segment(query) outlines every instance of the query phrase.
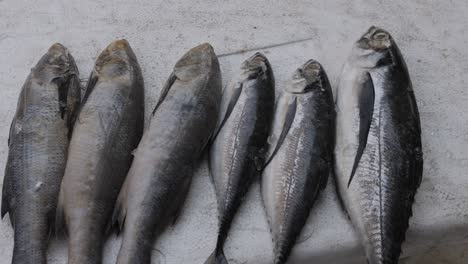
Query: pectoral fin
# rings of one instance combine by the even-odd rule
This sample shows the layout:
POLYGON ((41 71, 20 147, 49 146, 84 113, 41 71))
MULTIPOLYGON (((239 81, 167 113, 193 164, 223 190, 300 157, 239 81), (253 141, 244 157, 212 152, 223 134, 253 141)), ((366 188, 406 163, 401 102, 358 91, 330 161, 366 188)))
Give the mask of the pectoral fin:
POLYGON ((3 218, 10 210, 10 200, 8 188, 8 175, 5 175, 4 181, 3 184, 2 192, 1 211, 1 217, 3 220, 3 218))
POLYGON ((60 190, 58 202, 56 210, 55 222, 55 234, 66 234, 66 227, 64 213, 65 215, 64 208, 64 194, 62 190, 60 190))
MULTIPOLYGON (((232 112, 239 98, 243 88, 242 83, 239 83, 239 85, 233 88, 230 94, 231 95, 226 94, 222 96, 229 96, 229 102, 225 108, 226 109, 222 109, 221 116, 222 114, 222 118, 217 127, 214 134, 213 133, 212 141, 214 141, 227 120, 232 112)), ((226 92, 228 92, 226 87, 226 92)))
POLYGON ((173 73, 172 72, 166 83, 162 89, 159 99, 153 111, 152 110, 152 115, 154 115, 160 105, 165 99, 171 87, 177 78, 177 76, 173 73))
POLYGON ((269 138, 269 143, 270 147, 265 160, 264 169, 274 157, 281 146, 290 129, 295 117, 297 105, 297 99, 294 97, 290 103, 289 101, 285 112, 281 113, 280 105, 282 100, 279 100, 275 110, 275 115, 277 115, 279 119, 278 121, 279 123, 272 129, 272 133, 269 138))
POLYGON ((14 118, 11 123, 9 133, 8 142, 8 146, 10 146, 10 140, 12 136, 13 131, 15 124, 15 118, 14 118))
POLYGON ((81 106, 83 106, 86 102, 95 86, 99 78, 96 72, 94 71, 93 71, 90 76, 88 80, 82 102, 81 101, 81 106))
POLYGON ((367 143, 367 140, 373 116, 375 96, 374 86, 372 80, 371 75, 367 72, 359 97, 359 116, 360 120, 359 131, 359 144, 355 158, 351 174, 349 179, 348 186, 349 187, 354 176, 359 163, 367 143))

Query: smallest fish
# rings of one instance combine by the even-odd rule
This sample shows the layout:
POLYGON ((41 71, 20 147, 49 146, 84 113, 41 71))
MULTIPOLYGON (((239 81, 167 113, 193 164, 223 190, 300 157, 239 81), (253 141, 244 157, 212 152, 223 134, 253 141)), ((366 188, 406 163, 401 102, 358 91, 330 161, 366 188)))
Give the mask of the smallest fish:
POLYGON ((273 237, 274 249, 274 264, 281 264, 286 262, 290 254, 291 250, 307 219, 311 208, 320 192, 325 188, 329 174, 332 168, 334 109, 333 96, 327 76, 321 64, 314 60, 309 60, 295 72, 289 85, 284 90, 276 104, 271 134, 268 140, 269 146, 265 168, 263 172, 261 186, 264 205, 273 237))
POLYGON ((228 234, 231 223, 252 181, 258 173, 257 167, 261 169, 264 150, 270 127, 274 104, 274 81, 273 72, 269 62, 263 54, 256 53, 242 64, 239 76, 233 83, 225 88, 221 104, 221 114, 218 119, 218 124, 214 141, 210 150, 210 168, 218 202, 219 224, 217 244, 214 252, 205 263, 227 263, 223 251, 223 246, 228 234))

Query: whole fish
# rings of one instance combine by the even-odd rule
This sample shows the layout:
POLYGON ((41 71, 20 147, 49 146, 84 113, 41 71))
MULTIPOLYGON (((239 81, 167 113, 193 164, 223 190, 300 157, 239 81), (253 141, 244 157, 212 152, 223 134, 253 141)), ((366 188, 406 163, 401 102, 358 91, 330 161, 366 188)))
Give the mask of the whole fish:
POLYGON ((80 101, 80 89, 78 71, 73 58, 65 47, 56 42, 48 51, 31 71, 20 93, 15 116, 11 125, 8 143, 9 151, 3 185, 3 189, 1 213, 2 219, 8 211, 14 230, 14 237, 13 264, 46 263, 48 241, 54 219, 61 180, 64 172, 71 130, 80 101))
POLYGON ((221 75, 218 60, 210 44, 202 44, 190 50, 177 62, 171 75, 162 90, 160 98, 152 114, 151 121, 142 138, 135 153, 133 162, 124 185, 120 193, 113 216, 113 221, 118 222, 119 226, 123 231, 122 244, 118 256, 117 263, 151 263, 152 246, 157 232, 161 230, 170 220, 175 221, 180 212, 191 182, 194 168, 200 160, 202 152, 215 128, 221 96, 221 75))
POLYGON ((398 263, 401 248, 412 212, 412 205, 416 191, 421 181, 423 164, 421 144, 421 131, 418 111, 411 83, 405 62, 395 42, 389 33, 380 28, 372 27, 354 44, 353 50, 344 67, 337 91, 336 105, 337 109, 336 129, 335 168, 338 190, 351 221, 360 235, 369 264, 385 264, 398 263))
POLYGON ((306 221, 312 206, 321 190, 325 188, 329 174, 332 168, 334 112, 333 96, 327 76, 323 68, 317 61, 309 60, 300 68, 296 70, 289 85, 280 96, 275 108, 272 132, 268 140, 270 145, 267 154, 266 166, 263 172, 261 185, 264 204, 273 237, 274 249, 274 264, 285 263, 298 236, 306 221))
POLYGON ((271 67, 266 57, 260 53, 256 53, 242 64, 240 76, 229 86, 225 88, 221 103, 221 113, 218 119, 218 126, 216 130, 215 140, 212 144, 210 152, 210 170, 212 175, 218 202, 219 222, 218 238, 216 248, 206 263, 227 263, 223 251, 223 247, 233 218, 259 167, 263 159, 263 154, 269 131, 274 105, 274 79, 271 67))
POLYGON ((69 149, 69 156, 61 188, 57 213, 58 230, 65 228, 69 236, 68 264, 101 263, 102 259, 102 248, 105 237, 105 232, 111 219, 113 207, 132 160, 132 152, 136 147, 141 137, 144 124, 144 87, 141 71, 134 53, 126 40, 118 40, 113 42, 100 54, 95 63, 75 126, 69 149))

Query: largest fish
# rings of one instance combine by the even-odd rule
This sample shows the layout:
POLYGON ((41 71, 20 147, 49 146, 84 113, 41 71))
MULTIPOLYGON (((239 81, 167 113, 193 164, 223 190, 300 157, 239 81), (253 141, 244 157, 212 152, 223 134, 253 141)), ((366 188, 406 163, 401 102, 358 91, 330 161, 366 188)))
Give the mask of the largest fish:
POLYGON ((369 264, 397 264, 408 225, 408 221, 412 214, 412 205, 416 191, 421 182, 423 165, 421 145, 421 131, 418 111, 413 90, 405 62, 395 42, 389 33, 380 28, 372 27, 355 43, 353 50, 344 67, 337 91, 336 107, 337 111, 336 128, 335 169, 338 190, 351 221, 360 235, 369 264))
POLYGON ((57 212, 57 226, 59 231, 63 224, 69 236, 68 264, 86 264, 100 263, 105 232, 109 223, 115 201, 132 160, 131 152, 135 149, 141 137, 144 123, 144 89, 141 71, 134 53, 126 40, 118 40, 113 42, 100 54, 95 63, 75 126, 69 149, 69 156, 61 188, 57 212))
POLYGON ((200 156, 215 128, 221 98, 221 75, 218 60, 211 45, 203 44, 189 50, 176 64, 172 73, 162 91, 161 96, 152 114, 150 125, 146 130, 134 155, 135 157, 123 188, 120 193, 114 213, 113 220, 118 222, 120 227, 124 229, 122 243, 117 261, 118 264, 150 263, 152 248, 156 232, 161 230, 166 223, 177 218, 188 191, 193 173, 194 168, 200 160, 200 156))
POLYGON ((52 46, 32 70, 23 87, 18 101, 16 113, 11 125, 8 143, 9 147, 9 153, 4 177, 1 214, 2 218, 8 211, 14 230, 14 237, 13 264, 46 263, 47 244, 54 218, 60 184, 65 168, 69 138, 74 119, 80 102, 80 88, 77 68, 73 58, 65 47, 57 43, 52 46))
POLYGON ((258 173, 258 167, 262 166, 262 161, 273 113, 274 99, 274 79, 272 69, 266 57, 262 53, 257 53, 242 63, 240 76, 231 85, 226 87, 223 93, 221 108, 221 113, 219 117, 215 138, 210 150, 210 170, 212 175, 218 201, 219 223, 218 239, 215 250, 206 263, 227 263, 223 253, 223 248, 231 223, 244 195, 254 178, 258 173))
POLYGON ((267 154, 266 166, 263 172, 261 186, 263 200, 273 237, 274 247, 274 264, 281 264, 286 262, 293 246, 308 217, 311 208, 321 190, 325 188, 332 166, 334 109, 332 91, 326 74, 321 64, 314 60, 310 60, 295 71, 290 83, 283 91, 276 104, 267 154))

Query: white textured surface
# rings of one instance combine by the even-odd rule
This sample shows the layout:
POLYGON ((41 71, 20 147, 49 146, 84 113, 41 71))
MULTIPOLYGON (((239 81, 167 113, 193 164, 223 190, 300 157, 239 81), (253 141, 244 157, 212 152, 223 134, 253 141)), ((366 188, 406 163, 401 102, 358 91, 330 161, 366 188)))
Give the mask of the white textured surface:
MULTIPOLYGON (((242 60, 259 48, 270 58, 277 81, 277 89, 281 89, 293 71, 308 59, 314 58, 324 64, 334 88, 343 63, 354 41, 372 25, 380 26, 390 31, 400 47, 408 65, 421 114, 425 163, 423 183, 417 196, 407 242, 404 246, 405 263, 468 263, 468 113, 468 96, 466 80, 468 76, 468 0, 440 1, 364 1, 333 0, 297 1, 156 1, 152 0, 124 1, 83 0, 79 1, 13 0, 0 0, 0 95, 0 167, 5 167, 8 129, 15 110, 20 89, 30 69, 53 42, 61 42, 70 49, 77 62, 83 79, 87 77, 99 52, 111 41, 117 38, 127 38, 136 53, 143 70, 146 86, 146 112, 149 113, 157 98, 159 90, 179 57, 189 48, 203 42, 210 42, 219 56, 249 49, 249 52, 220 57, 224 84, 228 81, 242 60)), ((214 247, 217 223, 214 192, 208 177, 205 163, 195 177, 189 197, 179 221, 159 238, 154 248, 153 263, 203 263, 214 247)), ((315 206, 301 237, 290 258, 290 263, 364 263, 362 250, 350 225, 338 206, 331 180, 329 185, 315 206)), ((225 250, 230 263, 271 263, 272 258, 270 237, 259 194, 259 185, 255 183, 235 220, 225 250)), ((5 219, 0 225, 0 264, 9 263, 13 244, 12 231, 9 221, 5 219)), ((66 241, 53 239, 48 255, 51 264, 66 262, 66 241)), ((105 246, 104 263, 114 263, 120 242, 113 234, 105 246)))

